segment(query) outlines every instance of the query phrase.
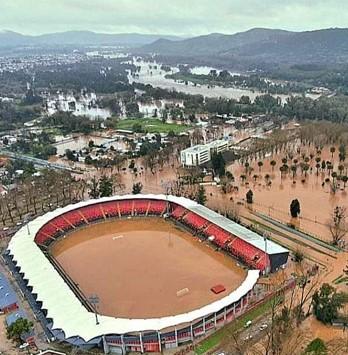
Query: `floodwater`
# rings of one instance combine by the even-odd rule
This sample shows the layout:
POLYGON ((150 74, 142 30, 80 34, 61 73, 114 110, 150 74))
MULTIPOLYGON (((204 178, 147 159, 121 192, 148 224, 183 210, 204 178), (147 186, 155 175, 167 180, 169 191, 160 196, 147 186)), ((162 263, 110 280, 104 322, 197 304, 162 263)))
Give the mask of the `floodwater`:
MULTIPOLYGON (((241 182, 240 176, 245 173, 245 168, 237 163, 230 166, 229 169, 235 176, 239 191, 232 195, 235 200, 245 199, 246 192, 250 189, 254 192, 254 198, 253 209, 261 212, 286 223, 294 223, 295 221, 291 219, 289 208, 291 201, 296 198, 300 201, 301 207, 301 213, 296 225, 304 231, 318 236, 323 239, 330 240, 331 236, 328 226, 333 209, 337 206, 348 207, 348 197, 347 199, 348 186, 344 189, 342 181, 339 188, 335 194, 332 193, 329 183, 324 183, 325 179, 329 177, 328 172, 320 172, 317 176, 315 165, 315 157, 309 163, 313 170, 308 172, 306 178, 299 167, 293 179, 291 171, 281 179, 281 175, 279 169, 282 164, 281 160, 285 156, 285 152, 280 154, 263 159, 254 160, 250 165, 253 169, 251 176, 248 175, 246 184, 241 182), (265 175, 270 175, 271 186, 266 186, 265 175), (273 171, 269 161, 274 160, 278 162, 273 171), (259 168, 257 164, 258 160, 263 160, 263 167, 259 168), (254 175, 258 176, 255 181, 254 175)), ((321 157, 324 161, 332 160, 337 172, 338 160, 337 147, 333 160, 329 151, 329 147, 326 147, 322 150, 321 157)), ((302 150, 308 157, 314 148, 302 147, 302 150)), ((301 157, 295 155, 299 162, 302 161, 301 157)), ((292 162, 288 162, 289 167, 292 162)))
POLYGON ((54 145, 57 149, 57 155, 64 155, 67 149, 74 151, 78 151, 84 148, 88 147, 89 142, 92 140, 96 146, 100 146, 98 145, 113 146, 117 150, 123 150, 126 148, 126 144, 122 140, 117 141, 114 139, 102 137, 85 135, 79 135, 72 137, 67 137, 57 136, 56 139, 57 143, 54 145))
MULTIPOLYGON (((202 95, 205 97, 221 97, 238 100, 243 96, 249 96, 252 101, 258 96, 263 95, 264 93, 254 90, 235 88, 226 88, 219 86, 211 87, 207 85, 195 85, 189 81, 188 86, 184 83, 165 78, 166 73, 160 70, 161 65, 156 63, 150 63, 142 61, 140 62, 135 62, 134 64, 141 67, 139 77, 134 78, 129 75, 128 77, 131 84, 133 81, 141 83, 147 84, 164 89, 170 90, 174 90, 188 94, 195 95, 202 95), (157 64, 157 69, 152 68, 157 64)), ((283 103, 291 95, 273 95, 281 98, 283 103)), ((318 98, 320 95, 306 94, 307 97, 318 98)), ((209 69, 207 66, 206 70, 202 69, 198 69, 198 72, 204 72, 209 69)), ((172 73, 178 72, 178 68, 172 68, 172 73)))
MULTIPOLYGON (((101 119, 105 120, 113 115, 111 111, 107 109, 98 107, 91 107, 83 102, 75 102, 76 108, 71 111, 69 108, 69 101, 62 99, 59 103, 61 111, 67 112, 71 112, 76 116, 86 116, 92 120, 101 119)), ((55 107, 55 101, 53 101, 48 103, 49 107, 48 110, 48 114, 51 115, 55 114, 58 110, 55 107)))
POLYGON ((52 254, 87 297, 96 294, 100 300, 98 311, 103 315, 131 318, 163 317, 187 312, 201 307, 224 297, 239 286, 246 276, 246 271, 237 265, 235 260, 216 251, 196 239, 189 233, 177 228, 175 225, 160 218, 140 218, 107 222, 93 225, 75 232, 53 245, 51 250, 52 254), (209 289, 218 284, 223 284, 227 290, 217 296, 209 289))

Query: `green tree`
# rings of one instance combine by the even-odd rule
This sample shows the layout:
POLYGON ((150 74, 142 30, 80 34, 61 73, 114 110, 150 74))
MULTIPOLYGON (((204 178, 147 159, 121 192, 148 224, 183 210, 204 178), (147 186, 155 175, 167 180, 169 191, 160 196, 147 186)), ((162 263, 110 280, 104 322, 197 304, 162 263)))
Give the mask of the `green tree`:
POLYGON ((98 185, 98 182, 94 176, 88 185, 89 187, 88 195, 89 193, 90 198, 95 199, 99 198, 100 196, 98 185))
POLYGON ((200 186, 197 192, 196 197, 196 202, 204 206, 207 200, 206 194, 204 186, 200 186))
POLYGON ((332 157, 332 159, 334 154, 336 150, 336 148, 335 147, 331 147, 330 150, 332 157))
POLYGON ((343 306, 343 300, 344 302, 343 294, 337 293, 335 288, 328 284, 324 283, 319 290, 316 291, 312 297, 313 311, 317 319, 326 324, 331 324, 333 320, 337 319, 339 309, 343 306))
POLYGON ((211 158, 212 166, 214 173, 220 177, 224 176, 226 171, 226 163, 221 153, 214 153, 211 158))
POLYGON ((108 197, 112 195, 113 191, 113 183, 112 179, 107 177, 104 174, 99 180, 99 191, 100 197, 108 197))
POLYGON ((8 339, 11 339, 16 341, 17 342, 21 342, 21 335, 30 331, 33 327, 33 323, 27 319, 21 318, 19 318, 7 328, 7 335, 8 339))
POLYGON ((248 204, 252 204, 253 202, 253 194, 252 190, 249 190, 246 194, 246 200, 248 204))
POLYGON ((307 355, 327 355, 328 353, 327 348, 324 342, 319 338, 317 338, 315 339, 309 343, 305 350, 304 354, 307 355))
POLYGON ((297 218, 300 213, 300 201, 299 203, 298 199, 294 199, 294 201, 293 199, 290 205, 290 211, 291 215, 293 218, 297 218))
POLYGON ((257 163, 259 168, 259 172, 261 172, 261 169, 263 165, 263 163, 264 162, 260 161, 257 163))
POLYGON ((132 194, 137 195, 135 194, 140 194, 143 188, 143 186, 141 182, 136 182, 138 183, 134 183, 132 189, 132 194))
POLYGON ((336 206, 331 216, 331 219, 328 225, 332 237, 333 243, 334 245, 338 245, 340 242, 345 236, 347 232, 346 231, 346 221, 345 223, 346 215, 346 208, 342 206, 336 206))
POLYGON ((270 162, 271 168, 272 166, 272 171, 274 171, 274 169, 277 163, 275 160, 273 160, 270 162))

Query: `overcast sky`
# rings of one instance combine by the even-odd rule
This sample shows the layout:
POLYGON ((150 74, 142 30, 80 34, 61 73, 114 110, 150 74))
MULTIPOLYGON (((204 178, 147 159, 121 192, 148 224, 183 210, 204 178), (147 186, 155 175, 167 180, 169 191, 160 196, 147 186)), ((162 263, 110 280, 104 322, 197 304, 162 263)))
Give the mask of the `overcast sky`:
POLYGON ((207 34, 212 32, 233 33, 256 27, 278 28, 298 31, 334 27, 348 27, 348 0, 93 0, 0 0, 0 29, 16 31, 26 34, 37 34, 70 30, 87 30, 111 33, 121 33, 132 32, 162 34, 193 35, 207 34))

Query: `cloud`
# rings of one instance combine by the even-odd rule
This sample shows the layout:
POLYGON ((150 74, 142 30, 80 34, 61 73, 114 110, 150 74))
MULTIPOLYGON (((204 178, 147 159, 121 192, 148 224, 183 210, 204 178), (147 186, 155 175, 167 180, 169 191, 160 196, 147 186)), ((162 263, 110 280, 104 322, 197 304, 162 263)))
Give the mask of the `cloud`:
POLYGON ((331 27, 345 27, 348 23, 348 2, 344 0, 217 0, 112 0, 61 0, 57 1, 47 0, 0 0, 0 23, 2 28, 29 34, 34 34, 70 30, 89 30, 103 32, 133 32, 190 35, 196 35, 217 32, 232 33, 249 29, 255 27, 280 28, 292 30, 306 30, 331 27))

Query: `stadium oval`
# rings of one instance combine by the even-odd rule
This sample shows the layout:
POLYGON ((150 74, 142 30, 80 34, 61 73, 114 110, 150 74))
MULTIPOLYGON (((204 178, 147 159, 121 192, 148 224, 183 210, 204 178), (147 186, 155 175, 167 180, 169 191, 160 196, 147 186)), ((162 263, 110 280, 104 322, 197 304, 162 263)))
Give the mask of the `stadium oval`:
POLYGON ((106 351, 117 349, 121 352, 130 351, 150 352, 175 347, 215 330, 234 319, 246 309, 250 299, 257 294, 255 289, 260 273, 266 270, 274 271, 287 262, 289 251, 270 240, 265 241, 263 237, 203 206, 186 198, 167 195, 124 195, 85 201, 54 210, 30 222, 16 233, 9 244, 5 259, 18 280, 23 292, 32 300, 31 305, 44 316, 40 319, 46 327, 46 333, 60 340, 84 347, 103 346, 106 351), (75 229, 87 224, 111 218, 127 218, 156 216, 173 219, 175 222, 185 224, 186 228, 198 229, 204 238, 239 260, 248 267, 247 276, 239 286, 225 297, 202 307, 189 312, 160 318, 130 319, 98 315, 98 322, 93 308, 87 300, 83 299, 47 258, 45 252, 50 243, 75 229))

